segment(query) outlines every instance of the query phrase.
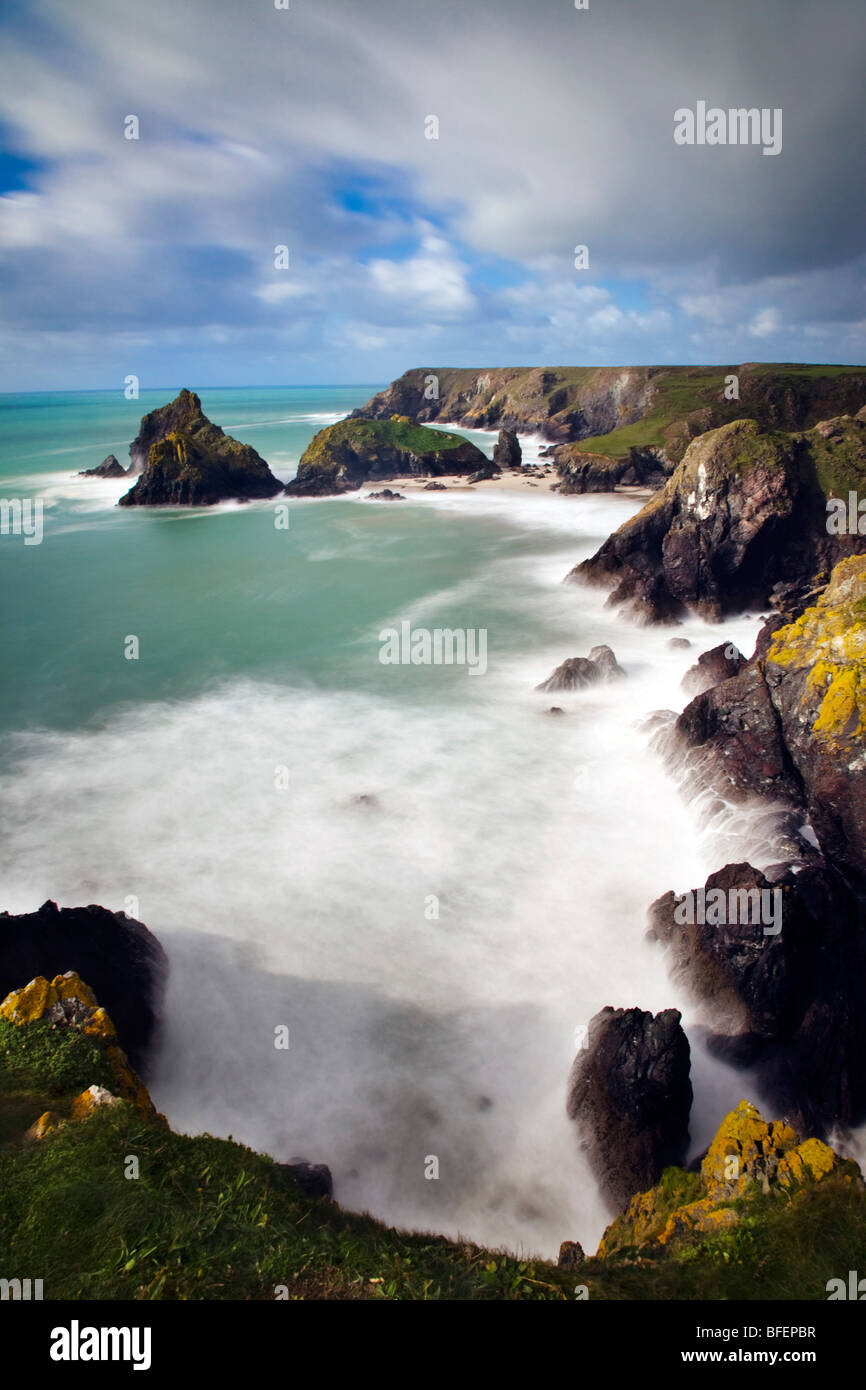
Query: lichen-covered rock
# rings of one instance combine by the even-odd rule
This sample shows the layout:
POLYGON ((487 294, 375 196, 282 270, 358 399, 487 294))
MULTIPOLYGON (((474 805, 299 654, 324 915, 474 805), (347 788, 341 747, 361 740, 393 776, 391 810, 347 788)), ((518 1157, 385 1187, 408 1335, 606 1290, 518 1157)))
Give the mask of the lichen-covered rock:
POLYGON ((153 1037, 168 971, 168 960, 158 940, 144 925, 123 913, 113 913, 97 905, 60 909, 49 900, 37 912, 14 915, 0 912, 0 998, 19 988, 22 982, 41 977, 48 981, 71 970, 87 981, 116 1026, 119 1043, 128 1054, 136 1070, 146 1074, 148 1050, 153 1037))
POLYGON ((23 1142, 27 1143, 38 1142, 62 1127, 65 1122, 63 1118, 58 1112, 49 1110, 42 1113, 27 1130, 23 1136, 23 1142))
POLYGON ((669 1009, 655 1016, 639 1009, 615 1010, 607 1006, 590 1021, 587 1048, 576 1055, 569 1082, 567 1113, 580 1126, 581 1141, 604 1197, 614 1209, 622 1206, 632 1194, 655 1183, 665 1168, 682 1161, 685 1154, 692 1095, 689 1046, 677 1010, 669 1009))
POLYGON ((106 1105, 117 1105, 120 1098, 106 1088, 95 1085, 91 1085, 73 1100, 70 1112, 70 1120, 75 1121, 85 1119, 95 1110, 106 1105))
POLYGON ((296 478, 284 489, 289 496, 320 497, 355 491, 367 482, 412 477, 438 477, 451 474, 464 474, 494 468, 481 450, 460 435, 440 430, 431 430, 399 414, 383 420, 365 420, 351 417, 319 431, 301 457, 296 478))
POLYGON ((744 1100, 724 1118, 702 1162, 699 1175, 668 1168, 659 1184, 632 1197, 625 1210, 605 1231, 596 1256, 603 1259, 624 1251, 638 1250, 659 1254, 667 1247, 696 1234, 712 1235, 737 1225, 749 1211, 754 1198, 785 1198, 794 1192, 838 1173, 862 1186, 863 1181, 856 1163, 843 1159, 823 1142, 813 1138, 802 1141, 787 1122, 766 1122, 754 1105, 744 1100))
POLYGON ((573 1241, 565 1241, 561 1243, 557 1263, 559 1268, 569 1270, 577 1269, 584 1262, 586 1258, 583 1248, 579 1242, 573 1241))
POLYGON ((199 396, 183 389, 174 401, 142 418, 140 434, 131 446, 132 471, 143 470, 136 483, 118 502, 122 506, 206 506, 228 499, 247 500, 269 498, 281 491, 282 485, 255 449, 228 436, 203 414, 199 396))
POLYGON ((838 564, 817 601, 792 623, 775 630, 765 658, 764 673, 772 704, 780 721, 788 754, 806 790, 808 811, 814 830, 825 851, 866 882, 866 556, 855 556, 838 564))
MULTIPOLYGON (((20 989, 12 992, 0 1004, 0 1017, 17 1026, 23 1027, 40 1020, 62 1026, 75 1028, 102 1045, 113 1077, 117 1096, 133 1105, 146 1117, 165 1121, 157 1113, 147 1089, 131 1066, 125 1053, 118 1045, 114 1025, 104 1009, 99 1005, 94 992, 72 971, 49 981, 39 976, 20 989)), ((101 1092, 103 1088, 92 1086, 87 1094, 101 1092)), ((91 1102, 82 1101, 82 1106, 91 1105, 91 1102)))

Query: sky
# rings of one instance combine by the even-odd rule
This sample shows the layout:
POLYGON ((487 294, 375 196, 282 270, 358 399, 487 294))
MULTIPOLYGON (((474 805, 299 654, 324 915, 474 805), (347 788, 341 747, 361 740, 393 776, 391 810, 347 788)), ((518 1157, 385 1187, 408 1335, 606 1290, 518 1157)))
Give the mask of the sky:
POLYGON ((863 118, 866 9, 860 0, 591 0, 579 11, 572 0, 287 0, 111 0, 5 0, 0 30, 0 391, 120 388, 130 373, 148 387, 386 382, 411 367, 779 361, 866 362, 866 123, 863 118), (781 110, 782 149, 766 156, 761 145, 676 143, 676 111, 706 107, 781 110), (575 267, 575 247, 587 247, 588 266, 575 267))

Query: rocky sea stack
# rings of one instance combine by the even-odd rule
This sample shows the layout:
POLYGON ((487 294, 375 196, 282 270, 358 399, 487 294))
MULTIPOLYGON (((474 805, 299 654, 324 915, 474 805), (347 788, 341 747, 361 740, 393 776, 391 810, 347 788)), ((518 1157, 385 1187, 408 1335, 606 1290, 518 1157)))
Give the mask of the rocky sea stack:
POLYGON ((120 478, 127 475, 127 471, 120 463, 114 454, 107 456, 102 463, 90 469, 82 470, 78 476, 89 477, 120 478))
POLYGON ((403 478, 420 478, 471 473, 492 468, 482 451, 459 435, 423 427, 410 417, 396 415, 385 420, 346 419, 324 429, 316 435, 302 456, 296 478, 284 489, 289 496, 318 497, 356 491, 365 483, 403 478))
POLYGON ((139 434, 130 447, 131 471, 143 470, 137 482, 119 501, 120 506, 204 506, 231 499, 246 500, 269 498, 281 491, 282 485, 255 449, 228 436, 205 416, 198 396, 184 388, 173 401, 143 417, 139 434))

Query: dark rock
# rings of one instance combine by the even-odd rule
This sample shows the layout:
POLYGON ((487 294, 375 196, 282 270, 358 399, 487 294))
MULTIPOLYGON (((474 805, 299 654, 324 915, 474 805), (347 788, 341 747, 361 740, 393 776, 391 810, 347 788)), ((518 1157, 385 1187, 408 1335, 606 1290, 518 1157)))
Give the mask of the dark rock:
POLYGON ((506 429, 501 429, 496 443, 493 450, 493 463, 500 469, 520 469, 522 465, 522 450, 518 437, 514 431, 506 429))
POLYGON ((605 644, 592 649, 588 658, 567 658, 545 681, 535 688, 539 691, 550 693, 579 689, 600 681, 625 677, 625 673, 619 665, 612 650, 605 644))
POLYGON ((467 478, 467 484, 471 485, 486 481, 493 480, 501 476, 499 468, 493 462, 489 462, 483 466, 467 478))
POLYGON ((331 1199, 333 1192, 333 1182, 330 1170, 325 1164, 314 1164, 302 1158, 292 1158, 288 1164, 277 1165, 297 1186, 306 1197, 313 1199, 331 1199))
POLYGON ((702 1006, 712 1032, 708 1049, 731 1065, 755 1067, 763 1090, 778 1110, 807 1132, 825 1137, 836 1124, 855 1125, 866 1119, 866 944, 863 905, 838 873, 825 864, 776 866, 771 876, 746 863, 729 865, 706 879, 704 913, 695 890, 689 903, 686 895, 664 894, 650 909, 649 937, 667 949, 672 981, 702 1006), (756 898, 747 912, 744 898, 735 908, 732 893, 766 892, 764 919, 779 905, 781 931, 765 933, 756 898), (713 889, 724 894, 723 925, 698 920, 709 917, 713 889))
POLYGON ((447 486, 440 482, 433 480, 424 485, 423 490, 447 490, 447 486))
POLYGON ((682 689, 692 695, 698 694, 737 674, 746 663, 746 659, 733 643, 723 643, 700 655, 696 664, 687 671, 682 682, 682 689))
POLYGON ((383 500, 387 501, 400 500, 406 500, 405 496, 387 488, 381 491, 367 494, 367 500, 383 500))
POLYGON ((566 713, 562 707, 554 706, 549 708, 550 709, 546 712, 550 715, 557 716, 562 716, 566 713))
POLYGON ((95 905, 62 910, 49 900, 35 913, 15 915, 0 913, 0 999, 39 976, 49 979, 73 970, 91 989, 114 1023, 120 1044, 140 1075, 147 1070, 147 1052, 154 1033, 168 971, 167 958, 159 942, 141 922, 95 905))
POLYGON ((565 1270, 573 1270, 577 1268, 585 1261, 586 1257, 581 1244, 575 1241, 563 1241, 560 1247, 557 1263, 558 1267, 565 1270))
POLYGON ((669 1009, 654 1016, 637 1008, 617 1011, 607 1006, 590 1021, 587 1048, 576 1056, 569 1081, 568 1116, 580 1123, 583 1144, 605 1200, 616 1210, 623 1208, 631 1196, 655 1185, 665 1167, 681 1163, 685 1157, 692 1095, 689 1046, 677 1010, 669 1009))
POLYGON ((282 490, 282 486, 254 449, 226 435, 203 414, 199 397, 183 389, 175 400, 143 418, 140 432, 130 449, 134 469, 143 465, 144 470, 136 483, 119 501, 120 506, 203 506, 229 499, 248 500, 270 498, 282 490))
POLYGON ((612 534, 595 555, 572 570, 570 578, 611 588, 611 603, 627 605, 640 620, 668 622, 690 606, 711 620, 720 620, 726 613, 765 603, 773 587, 792 575, 806 577, 866 548, 866 537, 828 534, 825 487, 835 491, 855 486, 866 465, 866 419, 846 416, 835 422, 839 431, 826 438, 821 425, 803 434, 764 430, 753 420, 737 420, 694 438, 667 485, 638 514, 612 534))
POLYGON ((116 478, 126 476, 126 471, 113 454, 106 457, 104 461, 94 468, 81 471, 78 476, 116 478))

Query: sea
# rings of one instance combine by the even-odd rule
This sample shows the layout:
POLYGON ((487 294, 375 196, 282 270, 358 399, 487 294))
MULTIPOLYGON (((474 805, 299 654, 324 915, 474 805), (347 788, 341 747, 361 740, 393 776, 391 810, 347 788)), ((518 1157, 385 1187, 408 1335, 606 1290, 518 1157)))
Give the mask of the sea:
MULTIPOLYGON (((39 544, 10 528, 0 538, 3 677, 0 693, 0 910, 30 912, 50 898, 62 906, 96 903, 141 919, 164 945, 172 967, 149 1087, 174 1129, 233 1138, 277 1158, 329 1164, 338 1202, 401 1227, 433 1231, 526 1255, 555 1256, 563 1239, 593 1250, 609 1218, 566 1108, 569 1072, 592 1016, 604 1007, 681 1008, 693 1048, 693 1154, 742 1096, 762 1102, 753 1080, 708 1058, 693 1009, 671 984, 660 951, 645 941, 647 907, 662 892, 695 888, 720 864, 755 850, 749 815, 734 807, 708 831, 653 751, 646 717, 687 703, 680 681, 701 651, 729 639, 750 655, 761 616, 750 612, 718 628, 691 617, 676 630, 692 647, 671 648, 671 629, 637 627, 606 606, 605 593, 562 581, 645 501, 643 493, 562 497, 539 488, 421 491, 396 504, 367 501, 366 492, 333 499, 231 503, 203 509, 119 509, 128 482, 78 477, 113 452, 124 465, 141 416, 176 395, 177 386, 128 400, 118 391, 0 397, 0 499, 42 507, 39 544), (487 666, 383 664, 383 633, 402 626, 485 632, 487 666), (562 661, 603 642, 612 647, 627 679, 556 697, 535 689, 562 661)), ((205 413, 289 480, 314 433, 366 401, 384 382, 356 386, 199 390, 205 413)), ((495 433, 462 431, 491 455, 495 433)), ((543 440, 523 439, 526 461, 536 461, 543 440)))

